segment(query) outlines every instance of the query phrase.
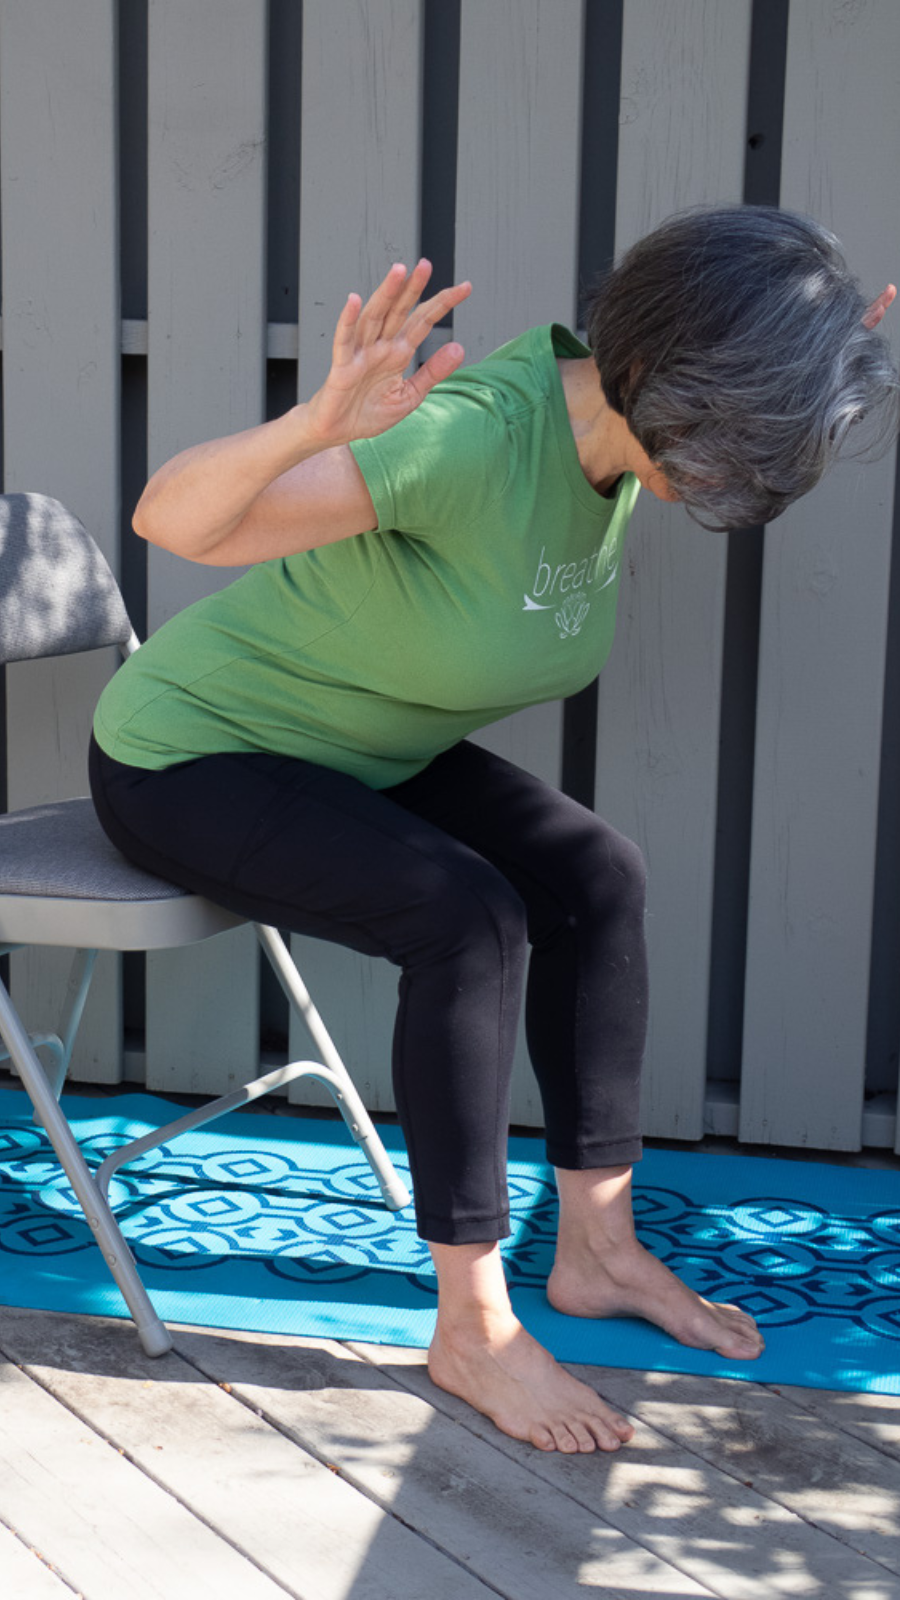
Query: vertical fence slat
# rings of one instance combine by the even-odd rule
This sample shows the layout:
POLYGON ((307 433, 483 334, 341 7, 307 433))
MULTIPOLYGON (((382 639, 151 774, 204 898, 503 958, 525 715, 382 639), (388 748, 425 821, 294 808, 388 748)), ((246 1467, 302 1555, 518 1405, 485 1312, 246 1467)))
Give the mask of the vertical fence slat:
MULTIPOLYGON (((413 264, 420 251, 421 71, 422 9, 416 0, 350 0, 341 6, 307 5, 304 9, 301 154, 301 188, 298 388, 301 399, 307 399, 328 371, 334 324, 350 289, 366 294, 395 260, 413 264)), ((389 1067, 398 975, 393 967, 317 941, 294 937, 292 950, 368 1105, 374 1110, 393 1107, 389 1067)), ((289 1092, 296 1103, 329 1103, 326 1093, 302 1079, 289 1092)), ((303 1028, 292 1016, 290 1050, 297 1057, 309 1051, 303 1028)))
POLYGON ((309 397, 328 373, 335 324, 350 289, 370 293, 393 262, 401 259, 410 267, 418 256, 420 235, 420 147, 421 9, 416 0, 349 0, 341 6, 311 5, 304 8, 302 99, 298 389, 301 400, 309 397))
MULTIPOLYGON (((651 1008, 643 1115, 645 1133, 693 1140, 701 1135, 703 1117, 726 549, 725 537, 696 528, 677 507, 659 505, 644 493, 632 522, 620 602, 619 638, 600 680, 596 808, 643 847, 650 870, 648 930, 651 971, 651 1008)), ((749 0, 625 0, 617 210, 617 255, 668 215, 691 204, 740 199, 743 173, 750 14, 749 0)))
MULTIPOLYGON (((6 491, 33 490, 54 494, 79 516, 117 567, 119 472, 119 341, 115 92, 115 7, 112 0, 86 0, 77 7, 58 7, 53 0, 6 1, 0 8, 0 145, 2 149, 4 454, 6 491)), ((9 806, 87 793, 86 753, 94 702, 116 663, 112 652, 8 669, 9 806)), ((113 1082, 121 1077, 121 1012, 118 956, 101 957, 73 1061, 73 1076, 113 1082)), ((44 1027, 57 1015, 71 956, 48 951, 13 957, 13 987, 26 1019, 44 1027)))
POLYGON ((455 314, 454 331, 466 346, 467 362, 477 362, 506 340, 541 322, 573 320, 576 306, 580 159, 583 0, 557 0, 551 8, 537 0, 496 0, 488 7, 479 0, 463 0, 461 13, 456 235, 457 273, 472 279, 475 293, 455 314))
MULTIPOLYGON (((461 11, 458 157, 456 211, 456 275, 472 279, 474 294, 456 313, 453 332, 465 344, 467 361, 477 362, 506 340, 534 326, 556 320, 574 326, 576 318, 584 0, 558 0, 551 8, 537 0, 500 0, 488 7, 475 0, 463 0, 461 11)), ((562 710, 558 702, 523 711, 475 736, 479 742, 556 785, 561 775, 562 710)), ((523 1124, 542 1123, 542 1110, 520 1028, 512 1090, 512 1119, 523 1124)))
MULTIPOLYGON (((577 289, 583 24, 583 0, 559 0, 551 9, 537 0, 499 0, 487 8, 477 0, 463 0, 461 15, 458 160, 456 210, 456 271, 473 282, 473 296, 455 313, 454 333, 465 345, 467 362, 477 362, 506 340, 538 324, 557 321, 575 324, 577 289)), ((479 741, 553 783, 560 781, 562 710, 553 704, 523 712, 486 731, 479 741)))
MULTIPOLYGON (((843 465, 766 533, 740 1138, 847 1150, 860 1146, 894 464, 887 459, 874 466, 843 465)), ((900 10, 889 0, 861 0, 851 6, 794 0, 790 15, 781 203, 817 216, 844 240, 852 267, 875 292, 896 271, 900 252, 900 213, 893 201, 900 141, 900 10)))
MULTIPOLYGON (((264 416, 265 336, 265 251, 266 9, 264 0, 149 0, 148 162, 149 230, 148 297, 148 457, 151 471, 183 447, 258 423, 264 416)), ((188 951, 147 958, 147 1071, 151 1086, 202 1092, 228 1087, 258 1060, 258 966, 253 932, 242 930, 188 951)), ((148 626, 154 629, 190 601, 231 580, 235 574, 188 563, 155 548, 149 552, 148 626)))

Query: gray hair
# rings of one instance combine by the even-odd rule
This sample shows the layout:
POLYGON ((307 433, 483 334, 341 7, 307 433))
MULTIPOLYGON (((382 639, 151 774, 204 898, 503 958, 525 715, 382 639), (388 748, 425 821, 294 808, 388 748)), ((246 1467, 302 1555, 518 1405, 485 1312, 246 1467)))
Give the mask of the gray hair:
POLYGON ((817 483, 840 451, 852 427, 866 419, 865 454, 889 447, 897 432, 900 384, 884 338, 861 323, 867 305, 833 235, 811 219, 770 207, 738 206, 679 213, 634 246, 588 301, 588 338, 608 405, 625 418, 628 427, 698 521, 712 528, 740 527, 770 521, 817 483))

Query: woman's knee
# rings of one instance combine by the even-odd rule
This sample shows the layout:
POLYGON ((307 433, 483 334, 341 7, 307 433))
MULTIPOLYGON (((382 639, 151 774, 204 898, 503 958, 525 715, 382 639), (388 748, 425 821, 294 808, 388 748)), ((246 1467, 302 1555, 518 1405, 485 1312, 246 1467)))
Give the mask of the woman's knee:
POLYGON ((647 869, 643 853, 635 842, 604 824, 604 846, 608 872, 612 881, 617 887, 620 894, 643 905, 646 897, 647 869))
POLYGON ((525 904, 515 889, 499 872, 484 862, 484 870, 463 880, 449 879, 431 895, 427 925, 421 929, 416 950, 411 953, 412 961, 440 959, 469 970, 516 965, 523 961, 527 946, 527 916, 525 904))
POLYGON ((572 856, 565 893, 570 912, 580 918, 584 915, 606 917, 611 913, 643 918, 646 900, 647 871, 644 856, 637 845, 599 817, 595 817, 592 826, 581 835, 577 853, 572 856))

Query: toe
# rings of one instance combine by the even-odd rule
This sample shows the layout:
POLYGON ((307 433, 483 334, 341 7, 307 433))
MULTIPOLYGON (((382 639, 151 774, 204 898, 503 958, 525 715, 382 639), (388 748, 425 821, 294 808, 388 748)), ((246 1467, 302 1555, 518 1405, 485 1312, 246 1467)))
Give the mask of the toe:
POLYGON ((549 1452, 554 1451, 557 1447, 553 1434, 548 1427, 537 1424, 530 1429, 529 1440, 537 1448, 549 1452))
POLYGON ((732 1304, 722 1304, 719 1308, 733 1326, 738 1329, 749 1334, 758 1334, 758 1328, 754 1318, 740 1307, 732 1304))
POLYGON ((712 1347, 718 1354, 734 1359, 756 1359, 764 1348, 764 1341, 753 1318, 736 1305, 707 1301, 719 1324, 719 1336, 712 1347))
POLYGON ((616 1452, 621 1446, 622 1442, 621 1438, 607 1428, 594 1424, 592 1430, 597 1446, 600 1450, 607 1452, 616 1452))
POLYGON ((596 1400, 596 1409, 592 1408, 585 1414, 584 1421, 591 1431, 599 1446, 604 1449, 617 1449, 621 1443, 630 1441, 634 1434, 634 1427, 626 1418, 605 1404, 598 1396, 596 1400))
POLYGON ((619 1449, 622 1443, 627 1441, 634 1431, 626 1426, 622 1429, 613 1422, 604 1419, 600 1421, 594 1417, 591 1421, 591 1428, 599 1447, 604 1450, 611 1451, 619 1449))
POLYGON ((571 1432, 575 1439, 580 1453, 592 1453, 596 1450, 598 1442, 593 1427, 581 1421, 574 1421, 569 1424, 571 1432))
POLYGON ((746 1359, 750 1360, 758 1358, 765 1347, 762 1338, 757 1334, 750 1334, 743 1332, 738 1332, 728 1337, 724 1338, 717 1347, 717 1353, 736 1359, 746 1359))
POLYGON ((570 1454, 579 1453, 579 1444, 577 1438, 567 1423, 559 1422, 551 1426, 551 1430, 556 1449, 563 1453, 570 1454))

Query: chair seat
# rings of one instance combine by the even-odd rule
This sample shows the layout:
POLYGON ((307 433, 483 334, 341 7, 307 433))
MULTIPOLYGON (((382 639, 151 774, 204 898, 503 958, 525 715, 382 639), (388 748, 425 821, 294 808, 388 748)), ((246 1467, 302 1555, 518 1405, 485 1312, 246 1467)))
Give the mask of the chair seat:
POLYGON ((115 849, 102 830, 90 799, 75 799, 41 805, 0 816, 0 942, 70 945, 93 948, 152 949, 191 943, 241 925, 244 919, 133 865, 115 849))

